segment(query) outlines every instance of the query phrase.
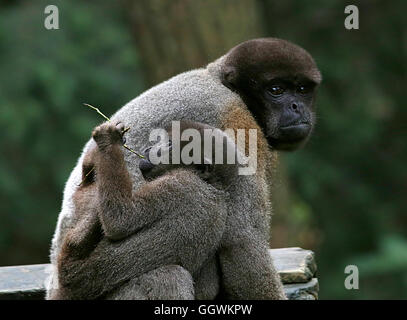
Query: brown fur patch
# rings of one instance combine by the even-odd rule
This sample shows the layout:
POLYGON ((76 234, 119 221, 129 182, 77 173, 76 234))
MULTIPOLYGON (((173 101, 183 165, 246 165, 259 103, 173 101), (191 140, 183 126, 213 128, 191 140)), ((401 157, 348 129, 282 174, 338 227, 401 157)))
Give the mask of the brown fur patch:
POLYGON ((257 129, 257 169, 260 170, 262 176, 264 176, 266 167, 268 167, 268 162, 273 160, 275 157, 269 148, 267 141, 261 129, 251 114, 247 109, 243 104, 241 105, 232 105, 228 107, 227 111, 221 120, 221 130, 230 129, 245 129, 245 149, 246 155, 248 155, 249 149, 249 129, 257 129))

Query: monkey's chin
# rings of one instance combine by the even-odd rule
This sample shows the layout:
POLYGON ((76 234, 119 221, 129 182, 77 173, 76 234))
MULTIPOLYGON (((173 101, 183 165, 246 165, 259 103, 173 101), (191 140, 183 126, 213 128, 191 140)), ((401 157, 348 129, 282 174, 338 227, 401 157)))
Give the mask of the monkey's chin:
POLYGON ((269 144, 272 149, 282 151, 293 151, 302 148, 306 143, 308 139, 308 136, 305 137, 295 141, 292 140, 278 139, 273 138, 269 137, 267 139, 269 144))
POLYGON ((302 123, 298 124, 291 125, 279 127, 279 133, 277 138, 268 139, 271 146, 278 150, 290 151, 295 150, 303 146, 307 140, 310 134, 312 127, 309 123, 302 123))

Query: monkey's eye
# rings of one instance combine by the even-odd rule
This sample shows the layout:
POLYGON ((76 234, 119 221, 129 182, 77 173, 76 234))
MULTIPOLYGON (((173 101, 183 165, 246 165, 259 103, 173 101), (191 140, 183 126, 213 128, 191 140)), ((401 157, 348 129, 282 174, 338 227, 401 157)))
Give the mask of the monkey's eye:
POLYGON ((271 86, 268 90, 272 95, 276 95, 276 96, 280 95, 284 93, 284 88, 280 86, 276 85, 271 86))
POLYGON ((297 92, 301 94, 306 94, 310 92, 310 88, 309 86, 301 85, 299 87, 298 85, 297 92))

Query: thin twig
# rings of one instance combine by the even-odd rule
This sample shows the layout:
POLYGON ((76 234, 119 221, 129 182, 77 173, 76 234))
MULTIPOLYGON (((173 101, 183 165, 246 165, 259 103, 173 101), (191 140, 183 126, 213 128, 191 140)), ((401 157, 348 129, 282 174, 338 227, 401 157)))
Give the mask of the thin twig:
POLYGON ((139 154, 135 151, 129 147, 125 144, 123 144, 123 147, 129 151, 135 154, 141 158, 145 158, 144 156, 139 154))
MULTIPOLYGON (((100 111, 100 109, 89 104, 85 103, 82 104, 86 106, 87 106, 93 109, 98 113, 106 120, 110 122, 111 121, 109 117, 108 117, 100 111)), ((123 134, 130 130, 130 127, 128 127, 124 129, 122 133, 123 134)), ((138 155, 137 152, 136 154, 138 155)))
POLYGON ((89 107, 93 109, 98 113, 104 118, 108 121, 110 121, 110 118, 109 118, 105 115, 97 108, 89 104, 85 103, 83 103, 84 105, 89 107))
MULTIPOLYGON (((100 111, 100 109, 89 104, 85 103, 82 104, 94 110, 103 117, 106 121, 110 122, 111 120, 104 114, 100 111)), ((125 144, 123 144, 123 147, 129 151, 136 155, 140 158, 144 159, 145 157, 134 150, 125 144)), ((95 167, 92 167, 88 173, 86 174, 84 178, 78 186, 81 186, 86 179, 95 169, 95 167)), ((123 136, 126 132, 130 130, 130 127, 128 127, 123 130, 122 134, 123 136)))
POLYGON ((88 176, 95 170, 95 167, 92 167, 82 180, 81 182, 78 186, 78 187, 82 185, 85 181, 88 176))
POLYGON ((85 178, 87 178, 91 172, 92 173, 94 171, 95 167, 91 167, 93 168, 85 175, 85 178))
MULTIPOLYGON (((89 107, 93 109, 98 113, 106 120, 110 122, 111 120, 104 114, 100 111, 100 109, 89 104, 85 103, 83 103, 84 105, 89 107)), ((143 159, 145 158, 144 156, 138 153, 129 147, 125 144, 123 144, 124 149, 125 148, 139 157, 143 159)), ((131 129, 128 127, 123 130, 122 134, 124 134, 131 129)))

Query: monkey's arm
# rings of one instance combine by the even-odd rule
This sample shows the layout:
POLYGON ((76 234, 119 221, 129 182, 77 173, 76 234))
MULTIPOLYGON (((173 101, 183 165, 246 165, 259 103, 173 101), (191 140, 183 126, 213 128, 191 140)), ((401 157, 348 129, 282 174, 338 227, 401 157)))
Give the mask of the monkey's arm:
POLYGON ((108 123, 100 126, 94 130, 93 136, 98 146, 98 151, 96 164, 97 170, 97 176, 96 180, 98 197, 99 201, 98 206, 99 217, 105 234, 108 239, 116 241, 125 238, 153 222, 160 217, 161 212, 151 212, 149 209, 149 202, 156 197, 158 193, 150 192, 157 187, 157 182, 152 182, 143 186, 134 194, 132 190, 132 182, 124 161, 123 153, 121 144, 120 127, 116 127, 108 123))
POLYGON ((226 293, 226 298, 232 299, 266 300, 264 299, 281 300, 286 299, 280 279, 273 265, 273 262, 268 252, 266 244, 258 239, 254 233, 239 236, 233 235, 234 240, 222 245, 219 254, 223 286, 226 293))
POLYGON ((225 230, 220 244, 219 257, 223 286, 227 298, 232 299, 285 299, 283 288, 268 251, 269 225, 268 220, 266 199, 261 190, 256 184, 257 181, 251 176, 239 176, 239 181, 230 188, 231 198, 225 230), (237 196, 240 198, 233 198, 237 196))

